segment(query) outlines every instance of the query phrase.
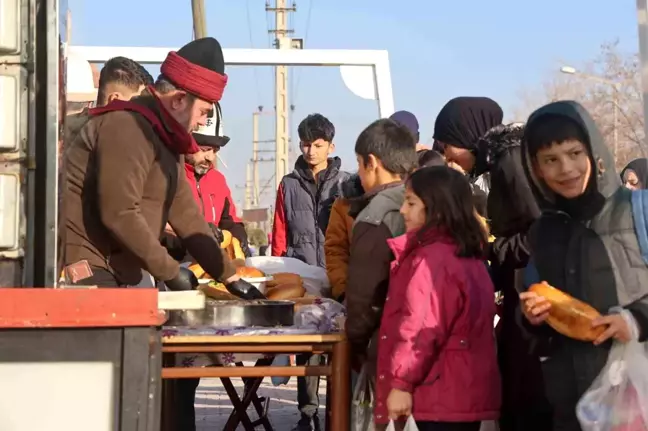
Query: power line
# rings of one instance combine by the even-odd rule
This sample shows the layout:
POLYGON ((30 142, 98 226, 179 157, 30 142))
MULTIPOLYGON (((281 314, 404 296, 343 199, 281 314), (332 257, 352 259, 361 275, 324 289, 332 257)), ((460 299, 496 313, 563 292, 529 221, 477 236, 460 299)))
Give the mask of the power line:
POLYGON ((308 38, 309 31, 311 19, 312 5, 313 7, 314 0, 310 0, 309 5, 308 11, 307 15, 306 28, 304 36, 305 39, 308 38))
MULTIPOLYGON (((304 44, 308 40, 308 36, 310 27, 311 19, 312 7, 315 0, 310 0, 309 3, 306 22, 306 27, 304 35, 304 44)), ((300 80, 302 73, 296 73, 295 79, 296 83, 295 82, 294 88, 291 92, 293 96, 292 99, 293 101, 293 105, 297 105, 297 93, 299 89, 300 80)), ((302 67, 295 72, 302 72, 302 67)))
MULTIPOLYGON (((249 37, 250 48, 254 50, 254 45, 252 31, 250 11, 249 0, 246 0, 246 14, 247 22, 249 37)), ((261 104, 261 95, 259 81, 257 68, 255 67, 253 71, 255 82, 256 91, 258 100, 257 101, 260 106, 261 104)))

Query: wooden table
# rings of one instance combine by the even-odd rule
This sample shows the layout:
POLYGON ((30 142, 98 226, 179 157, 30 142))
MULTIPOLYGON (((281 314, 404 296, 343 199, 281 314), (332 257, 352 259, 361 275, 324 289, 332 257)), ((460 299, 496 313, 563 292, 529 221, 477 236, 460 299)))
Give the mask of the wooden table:
POLYGON ((171 430, 170 425, 173 421, 173 406, 165 403, 164 398, 168 400, 169 383, 168 379, 195 378, 230 378, 271 377, 328 376, 327 396, 326 429, 333 431, 348 431, 350 422, 350 376, 349 347, 346 337, 343 333, 320 335, 277 335, 233 336, 201 335, 164 337, 162 340, 163 364, 162 374, 164 389, 162 416, 163 430, 171 430), (202 367, 186 368, 175 366, 175 353, 226 353, 293 354, 305 353, 322 354, 329 356, 328 365, 318 366, 289 366, 285 367, 269 366, 241 367, 202 367))

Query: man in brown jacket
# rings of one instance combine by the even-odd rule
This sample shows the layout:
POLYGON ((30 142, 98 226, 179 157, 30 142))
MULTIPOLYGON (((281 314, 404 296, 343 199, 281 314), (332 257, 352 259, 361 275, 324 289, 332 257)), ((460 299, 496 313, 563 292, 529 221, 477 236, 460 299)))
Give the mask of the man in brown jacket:
POLYGON ((220 100, 227 81, 220 44, 213 37, 192 41, 176 52, 170 52, 161 68, 161 74, 155 85, 131 101, 116 100, 104 107, 90 110, 89 119, 66 149, 62 217, 65 224, 63 235, 63 257, 66 281, 72 284, 92 284, 100 286, 125 286, 137 284, 141 280, 142 268, 173 290, 189 289, 188 276, 160 243, 160 237, 167 222, 171 225, 190 253, 207 272, 244 297, 252 286, 238 278, 229 260, 224 257, 214 236, 198 208, 184 174, 184 154, 197 153, 199 149, 189 132, 205 124, 209 115, 213 115, 213 104, 220 100))

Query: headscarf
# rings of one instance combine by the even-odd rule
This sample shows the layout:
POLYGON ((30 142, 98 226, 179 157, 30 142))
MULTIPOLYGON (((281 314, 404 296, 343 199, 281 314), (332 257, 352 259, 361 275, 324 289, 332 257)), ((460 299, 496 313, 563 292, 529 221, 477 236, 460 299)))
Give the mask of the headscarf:
POLYGON ((628 170, 634 171, 637 177, 641 184, 641 189, 648 189, 648 159, 644 158, 639 158, 632 161, 622 170, 621 175, 622 182, 625 183, 625 175, 628 170))
POLYGON ((503 119, 503 109, 493 100, 486 97, 457 97, 446 103, 439 113, 435 121, 434 140, 460 148, 476 150, 479 139, 491 128, 502 123, 503 119))

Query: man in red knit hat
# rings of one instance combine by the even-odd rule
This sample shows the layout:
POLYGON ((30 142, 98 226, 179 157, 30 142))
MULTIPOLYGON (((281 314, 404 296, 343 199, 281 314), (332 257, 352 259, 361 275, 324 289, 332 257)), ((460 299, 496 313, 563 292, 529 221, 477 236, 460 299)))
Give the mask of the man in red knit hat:
POLYGON ((173 290, 190 290, 195 282, 189 270, 183 270, 159 242, 167 221, 190 253, 207 272, 225 284, 231 292, 247 299, 263 297, 257 289, 237 277, 229 259, 224 256, 214 235, 201 213, 184 174, 184 155, 200 152, 191 132, 206 123, 221 98, 227 82, 221 46, 215 38, 202 38, 191 42, 176 52, 170 52, 161 67, 161 74, 155 84, 131 101, 115 100, 107 106, 90 110, 88 120, 66 150, 64 161, 62 220, 65 224, 62 234, 62 251, 66 283, 105 286, 126 286, 138 284, 144 270, 173 290))

